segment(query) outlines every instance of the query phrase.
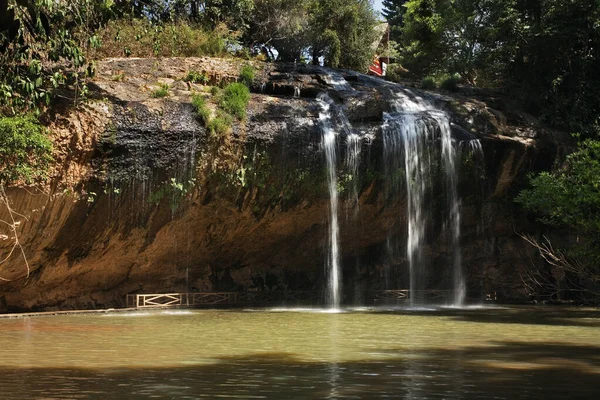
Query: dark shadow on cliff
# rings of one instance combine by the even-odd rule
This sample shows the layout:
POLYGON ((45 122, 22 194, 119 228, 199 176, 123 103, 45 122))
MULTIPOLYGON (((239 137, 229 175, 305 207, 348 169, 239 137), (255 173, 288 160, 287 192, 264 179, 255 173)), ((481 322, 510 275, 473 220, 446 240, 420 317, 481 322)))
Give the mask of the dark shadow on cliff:
POLYGON ((334 363, 297 360, 292 354, 258 354, 250 356, 219 358, 210 364, 186 366, 90 369, 50 368, 0 368, 1 398, 12 399, 143 399, 147 398, 172 399, 224 398, 301 399, 382 399, 386 398, 513 399, 592 399, 600 396, 600 388, 597 384, 600 367, 600 346, 572 346, 559 343, 528 343, 496 342, 490 347, 473 347, 462 349, 427 349, 423 350, 393 349, 378 351, 380 359, 365 361, 360 360, 334 363))

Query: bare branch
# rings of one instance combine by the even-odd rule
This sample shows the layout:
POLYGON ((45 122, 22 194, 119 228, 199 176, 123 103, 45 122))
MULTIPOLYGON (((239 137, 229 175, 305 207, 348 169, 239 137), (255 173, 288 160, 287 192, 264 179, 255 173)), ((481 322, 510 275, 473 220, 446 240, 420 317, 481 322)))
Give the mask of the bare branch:
POLYGON ((548 237, 544 236, 541 242, 529 235, 520 234, 518 235, 538 250, 541 257, 550 265, 555 268, 554 273, 548 271, 544 272, 532 262, 531 267, 526 271, 525 275, 521 274, 521 279, 528 293, 533 294, 541 292, 560 297, 561 292, 579 292, 584 300, 590 295, 596 300, 600 299, 600 293, 592 287, 595 285, 583 285, 575 279, 589 282, 593 284, 600 281, 600 274, 595 271, 578 260, 567 256, 564 252, 559 249, 555 248, 548 237), (560 278, 555 275, 559 270, 561 274, 560 278))
MULTIPOLYGON (((7 261, 13 254, 15 249, 18 248, 22 254, 26 267, 26 278, 29 278, 30 274, 30 266, 23 247, 19 241, 19 237, 17 233, 17 228, 20 224, 20 221, 15 221, 15 215, 25 217, 18 213, 13 210, 10 204, 8 197, 5 192, 3 184, 0 183, 0 204, 4 204, 8 212, 8 214, 12 223, 4 221, 1 221, 8 225, 14 235, 13 239, 14 241, 13 246, 7 257, 3 260, 0 263, 1 264, 7 261)), ((0 277, 0 280, 5 281, 11 281, 8 279, 0 277)))

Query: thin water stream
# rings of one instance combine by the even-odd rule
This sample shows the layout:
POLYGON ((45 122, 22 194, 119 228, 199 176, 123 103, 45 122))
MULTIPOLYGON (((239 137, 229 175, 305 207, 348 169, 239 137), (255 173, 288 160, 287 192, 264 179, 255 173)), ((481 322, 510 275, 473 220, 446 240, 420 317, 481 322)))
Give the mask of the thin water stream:
POLYGON ((333 102, 327 95, 323 94, 317 99, 322 110, 319 117, 323 132, 322 143, 326 158, 328 188, 330 199, 329 242, 328 251, 328 256, 326 272, 328 276, 328 282, 327 303, 330 308, 335 309, 339 309, 341 302, 341 281, 339 225, 338 218, 338 199, 337 176, 337 140, 338 132, 334 127, 332 120, 331 109, 333 102))
POLYGON ((517 308, 442 309, 438 308, 350 310, 340 313, 325 313, 308 310, 159 311, 0 319, 0 399, 174 399, 226 398, 259 399, 387 399, 391 398, 502 399, 596 399, 600 394, 600 321, 597 309, 517 308))

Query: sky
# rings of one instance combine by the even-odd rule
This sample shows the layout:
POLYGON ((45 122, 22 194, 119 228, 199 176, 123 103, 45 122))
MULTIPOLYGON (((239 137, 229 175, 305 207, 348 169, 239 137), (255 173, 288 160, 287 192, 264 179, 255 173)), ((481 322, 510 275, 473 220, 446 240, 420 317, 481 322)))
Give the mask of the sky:
POLYGON ((382 0, 374 0, 373 3, 374 7, 377 11, 381 11, 382 7, 382 0))

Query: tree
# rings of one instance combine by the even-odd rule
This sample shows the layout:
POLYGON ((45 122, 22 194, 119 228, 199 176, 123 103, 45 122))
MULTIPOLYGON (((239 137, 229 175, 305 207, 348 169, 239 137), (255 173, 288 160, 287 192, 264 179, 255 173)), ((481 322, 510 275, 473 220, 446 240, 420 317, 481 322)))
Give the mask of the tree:
POLYGON ((372 60, 375 49, 370 48, 377 37, 374 28, 378 21, 370 2, 366 0, 312 0, 310 7, 310 17, 309 21, 310 31, 310 51, 312 62, 317 65, 321 56, 327 66, 353 69, 359 71, 366 71, 372 60))
POLYGON ((248 21, 251 17, 254 8, 254 4, 253 0, 206 0, 204 3, 204 9, 202 18, 207 26, 212 29, 222 23, 226 24, 230 29, 243 32, 248 28, 248 21))
MULTIPOLYGON (((0 118, 0 206, 4 208, 9 220, 0 220, 0 240, 10 240, 12 244, 8 253, 0 256, 0 266, 9 261, 16 251, 23 256, 27 269, 27 275, 29 275, 29 265, 18 234, 18 227, 20 223, 18 219, 19 214, 15 212, 5 190, 6 186, 14 183, 23 184, 32 184, 45 180, 49 163, 51 162, 52 144, 46 136, 43 128, 30 116, 20 116, 16 117, 6 117, 0 118)), ((0 280, 8 280, 0 275, 0 280)))
POLYGON ((382 4, 383 8, 382 13, 389 25, 390 29, 390 40, 397 42, 400 42, 403 23, 404 16, 406 9, 405 4, 409 0, 383 0, 382 4))
POLYGON ((466 81, 471 83, 505 87, 523 101, 527 111, 540 116, 553 125, 589 136, 600 136, 600 103, 596 100, 600 87, 600 36, 600 3, 596 0, 567 1, 545 0, 508 0, 501 2, 490 0, 410 0, 405 5, 401 41, 402 65, 419 78, 429 74, 458 73, 466 81))
POLYGON ((275 58, 270 49, 275 48, 281 60, 288 60, 300 59, 303 50, 307 45, 308 19, 308 0, 255 0, 255 8, 249 22, 249 28, 244 38, 245 43, 252 49, 262 47, 269 53, 271 60, 275 58))
MULTIPOLYGON (((89 19, 85 9, 75 8, 71 2, 60 3, 44 0, 33 0, 7 1, 0 1, 0 59, 0 112, 13 114, 23 111, 39 111, 39 106, 48 105, 55 90, 67 84, 72 84, 76 91, 76 95, 86 90, 84 77, 93 73, 92 65, 88 64, 79 43, 73 35, 74 27, 82 27, 89 19)), ((85 37, 89 44, 94 45, 94 36, 85 37)))
POLYGON ((326 66, 354 69, 360 71, 366 71, 375 51, 371 47, 376 35, 374 28, 377 22, 375 14, 369 1, 365 0, 255 0, 256 7, 250 20, 248 30, 244 40, 247 45, 253 48, 262 46, 275 48, 279 54, 278 59, 284 61, 299 61, 308 54, 313 64, 319 64, 322 60, 326 66))
MULTIPOLYGON (((567 248, 555 248, 547 238, 540 242, 530 237, 525 237, 532 245, 536 246, 548 263, 561 271, 563 277, 567 282, 566 289, 579 292, 582 296, 593 294, 596 299, 600 299, 600 141, 587 140, 582 143, 577 151, 568 156, 564 164, 555 172, 545 172, 530 178, 531 188, 521 192, 516 200, 527 209, 539 215, 541 222, 551 227, 568 227, 577 231, 580 238, 576 244, 567 248)), ((535 276, 543 276, 543 274, 536 272, 535 276)), ((544 282, 541 278, 536 280, 544 282)))

